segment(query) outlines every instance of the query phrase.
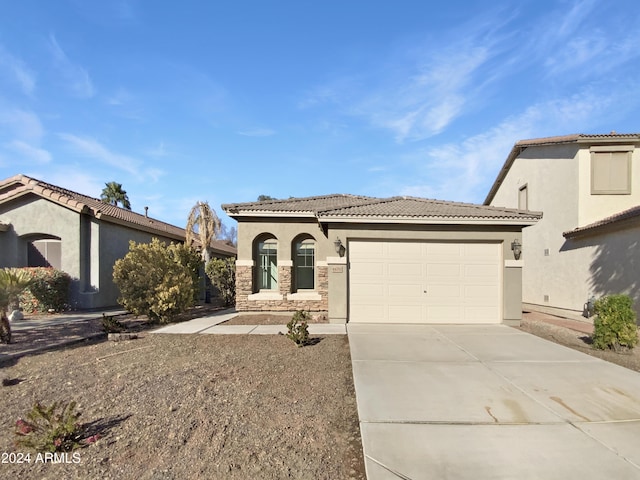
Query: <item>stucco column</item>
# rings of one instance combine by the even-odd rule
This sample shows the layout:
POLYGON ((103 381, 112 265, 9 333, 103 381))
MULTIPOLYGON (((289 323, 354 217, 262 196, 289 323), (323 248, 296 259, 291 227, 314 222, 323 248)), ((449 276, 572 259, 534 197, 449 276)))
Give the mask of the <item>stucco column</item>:
POLYGON ((328 274, 329 316, 329 322, 343 324, 347 322, 347 313, 348 309, 347 294, 348 287, 347 282, 347 261, 346 257, 327 257, 328 274))
POLYGON ((503 324, 514 326, 519 326, 522 318, 522 271, 524 264, 524 260, 504 260, 504 266, 503 293, 504 297, 503 308, 503 324))

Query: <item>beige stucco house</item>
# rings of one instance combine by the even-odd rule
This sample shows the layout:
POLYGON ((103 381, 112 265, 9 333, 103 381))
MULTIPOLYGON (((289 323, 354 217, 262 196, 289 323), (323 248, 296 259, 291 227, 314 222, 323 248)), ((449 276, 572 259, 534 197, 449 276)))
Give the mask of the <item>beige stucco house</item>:
POLYGON ((571 135, 518 141, 510 152, 484 203, 493 206, 543 211, 544 218, 523 232, 523 243, 526 247, 523 253, 523 299, 525 306, 576 317, 583 315, 588 298, 617 293, 628 293, 635 299, 636 309, 640 312, 640 134, 610 134, 602 135, 571 135))
POLYGON ((521 261, 515 259, 512 244, 519 248, 522 229, 537 222, 541 214, 518 210, 406 197, 378 198, 350 195, 329 195, 314 197, 221 205, 227 214, 238 221, 238 243, 236 307, 240 311, 293 311, 299 309, 327 313, 330 322, 403 323, 518 323, 521 318, 521 261))
MULTIPOLYGON (((115 306, 119 292, 112 279, 113 267, 116 260, 125 256, 129 249, 130 239, 139 243, 149 242, 154 237, 166 242, 185 242, 185 230, 150 217, 102 202, 98 199, 52 185, 24 175, 17 175, 0 182, 0 267, 51 266, 64 271, 72 277, 71 302, 74 308, 88 309, 115 306)), ((220 257, 235 257, 236 248, 217 240, 211 247, 214 255, 220 257)))

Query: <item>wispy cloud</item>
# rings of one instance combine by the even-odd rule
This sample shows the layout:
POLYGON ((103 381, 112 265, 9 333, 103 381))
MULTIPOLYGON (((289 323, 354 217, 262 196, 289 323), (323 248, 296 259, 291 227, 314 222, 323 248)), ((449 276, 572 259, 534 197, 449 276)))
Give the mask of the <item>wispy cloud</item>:
POLYGON ((257 128, 255 129, 239 131, 236 133, 243 136, 256 137, 265 137, 275 135, 276 133, 274 130, 266 128, 257 128))
POLYGON ((4 145, 5 148, 14 152, 20 156, 25 161, 41 164, 45 164, 50 162, 52 158, 51 154, 46 150, 29 144, 23 141, 18 140, 14 140, 4 145))
POLYGON ((57 135, 67 143, 80 155, 97 160, 107 165, 129 173, 139 178, 141 176, 140 171, 141 162, 133 157, 113 152, 96 140, 90 137, 82 137, 67 133, 61 133, 57 135))
POLYGON ((32 112, 16 108, 0 108, 0 125, 2 125, 4 132, 9 134, 8 136, 31 142, 39 142, 43 136, 45 132, 38 115, 32 112))
POLYGON ((25 95, 31 96, 35 90, 36 82, 35 76, 31 70, 26 65, 23 61, 10 54, 4 47, 0 45, 0 71, 4 72, 6 76, 20 88, 25 95))
POLYGON ((444 199, 453 199, 472 202, 482 202, 496 174, 516 141, 527 138, 587 132, 603 117, 613 104, 621 101, 625 94, 615 93, 608 96, 582 91, 572 97, 547 101, 530 106, 519 114, 509 117, 494 127, 484 132, 474 135, 459 143, 447 143, 419 150, 415 155, 416 173, 413 178, 422 178, 424 181, 415 181, 401 188, 401 194, 444 199), (567 131, 567 125, 571 125, 571 131, 567 131))
POLYGON ((67 87, 73 95, 82 98, 89 98, 94 96, 96 92, 89 74, 86 69, 79 65, 72 62, 57 41, 55 36, 52 33, 49 38, 49 45, 56 66, 67 87))
POLYGON ((168 156, 169 154, 166 147, 164 142, 162 140, 158 145, 152 148, 147 150, 145 153, 150 156, 153 157, 159 158, 168 156))
POLYGON ((493 11, 469 23, 456 28, 443 37, 410 38, 398 43, 391 51, 380 54, 380 68, 363 68, 358 74, 336 78, 309 91, 297 105, 301 108, 316 108, 323 105, 337 105, 343 114, 364 119, 374 126, 389 131, 398 143, 420 141, 440 134, 461 116, 466 115, 488 85, 503 77, 507 70, 496 61, 512 47, 511 33, 501 31, 512 19, 512 14, 493 11))

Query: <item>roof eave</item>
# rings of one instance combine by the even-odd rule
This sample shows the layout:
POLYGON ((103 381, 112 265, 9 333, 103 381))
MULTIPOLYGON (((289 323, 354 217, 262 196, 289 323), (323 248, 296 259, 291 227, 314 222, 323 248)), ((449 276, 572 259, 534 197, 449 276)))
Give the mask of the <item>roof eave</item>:
POLYGON ((439 217, 381 217, 369 216, 365 217, 361 216, 322 216, 318 219, 324 223, 328 222, 335 223, 364 223, 387 224, 411 224, 434 225, 502 225, 527 226, 534 225, 539 221, 540 217, 518 218, 481 218, 439 217))
POLYGON ((244 210, 235 212, 231 210, 225 210, 225 213, 232 218, 243 217, 267 217, 280 218, 284 217, 291 218, 316 218, 316 213, 311 211, 302 211, 298 212, 288 211, 274 211, 252 210, 244 210))
POLYGON ((95 216, 102 221, 119 225, 135 230, 142 231, 148 233, 173 239, 183 242, 185 241, 185 235, 181 235, 157 228, 151 225, 143 225, 136 223, 129 222, 125 220, 105 214, 104 212, 97 212, 99 213, 95 216))

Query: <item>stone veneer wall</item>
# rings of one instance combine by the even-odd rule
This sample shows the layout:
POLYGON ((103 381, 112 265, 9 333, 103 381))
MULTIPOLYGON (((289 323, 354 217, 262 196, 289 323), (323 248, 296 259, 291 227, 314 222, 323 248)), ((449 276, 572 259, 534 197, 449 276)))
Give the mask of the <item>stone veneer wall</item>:
POLYGON ((282 295, 282 299, 248 299, 253 293, 253 267, 247 266, 236 266, 236 311, 290 311, 303 310, 328 313, 328 266, 316 266, 316 277, 317 283, 315 293, 320 295, 320 300, 304 299, 295 299, 289 298, 292 294, 291 290, 292 266, 278 266, 278 272, 279 276, 278 281, 279 289, 278 293, 282 295))

